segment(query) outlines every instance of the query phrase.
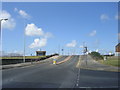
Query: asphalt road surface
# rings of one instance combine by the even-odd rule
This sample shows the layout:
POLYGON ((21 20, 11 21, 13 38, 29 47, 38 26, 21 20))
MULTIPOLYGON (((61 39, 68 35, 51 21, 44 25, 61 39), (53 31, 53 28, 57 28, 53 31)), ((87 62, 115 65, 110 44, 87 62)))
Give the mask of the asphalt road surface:
MULTIPOLYGON (((7 69, 9 70, 3 70, 3 88, 54 88, 52 87, 56 88, 69 87, 74 87, 75 82, 77 75, 77 73, 76 75, 78 69, 74 66, 76 65, 78 60, 78 56, 75 56, 73 57, 68 61, 64 63, 58 65, 54 65, 51 63, 47 63, 41 64, 34 66, 27 67, 21 68, 7 69)), ((56 61, 60 61, 65 59, 67 57, 65 56, 63 57, 56 61)))
MULTIPOLYGON (((97 88, 95 87, 101 88, 105 88, 103 87, 110 88, 117 88, 118 84, 118 74, 119 73, 115 72, 97 71, 87 70, 79 68, 76 68, 76 65, 79 59, 79 56, 72 56, 71 59, 66 62, 63 63, 58 65, 54 65, 50 62, 47 62, 42 64, 38 64, 34 66, 20 67, 8 69, 6 69, 2 71, 3 79, 2 83, 3 83, 2 87, 5 88, 97 88)), ((56 61, 61 61, 65 59, 66 57, 67 56, 63 56, 63 57, 56 61)))

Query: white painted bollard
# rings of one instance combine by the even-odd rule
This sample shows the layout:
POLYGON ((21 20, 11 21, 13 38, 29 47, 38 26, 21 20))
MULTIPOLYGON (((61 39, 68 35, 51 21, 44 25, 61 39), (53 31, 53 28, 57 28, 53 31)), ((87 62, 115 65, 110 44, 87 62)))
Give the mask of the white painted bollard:
POLYGON ((104 56, 104 60, 107 60, 107 56, 104 56))

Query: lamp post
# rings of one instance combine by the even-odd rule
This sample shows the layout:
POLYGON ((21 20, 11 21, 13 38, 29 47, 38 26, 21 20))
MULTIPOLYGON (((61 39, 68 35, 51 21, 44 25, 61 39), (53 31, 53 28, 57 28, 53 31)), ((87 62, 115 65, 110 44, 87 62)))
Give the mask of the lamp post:
POLYGON ((1 25, 2 27, 1 22, 4 20, 5 21, 9 20, 7 18, 5 19, 0 19, 0 47, 1 53, 0 51, 0 56, 2 56, 2 30, 1 25))
POLYGON ((0 19, 0 38, 0 40, 2 35, 1 34, 2 34, 1 23, 3 20, 6 21, 9 19, 0 19))
MULTIPOLYGON (((25 46, 26 42, 25 33, 25 29, 24 32, 24 54, 23 59, 23 63, 25 63, 25 46)), ((24 21, 24 27, 25 25, 25 19, 24 21)))

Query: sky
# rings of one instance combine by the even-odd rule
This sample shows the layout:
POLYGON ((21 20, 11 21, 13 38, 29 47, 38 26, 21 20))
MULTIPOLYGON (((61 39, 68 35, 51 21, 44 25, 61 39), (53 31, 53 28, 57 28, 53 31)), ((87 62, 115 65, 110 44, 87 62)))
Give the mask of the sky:
POLYGON ((25 51, 26 55, 34 55, 36 50, 43 50, 47 51, 47 54, 59 53, 62 54, 61 48, 62 50, 63 48, 63 53, 66 54, 82 54, 83 46, 83 45, 87 46, 89 51, 98 51, 101 53, 115 52, 115 47, 118 43, 118 39, 120 39, 120 33, 118 33, 118 21, 120 17, 118 17, 118 3, 114 2, 100 2, 102 3, 94 2, 45 2, 47 3, 39 2, 5 2, 3 3, 2 4, 2 9, 0 12, 0 18, 8 18, 8 21, 2 21, 2 46, 3 46, 2 50, 8 53, 12 52, 19 53, 23 53, 24 51, 24 44, 25 46, 25 51), (24 42, 25 39, 25 44, 24 42))

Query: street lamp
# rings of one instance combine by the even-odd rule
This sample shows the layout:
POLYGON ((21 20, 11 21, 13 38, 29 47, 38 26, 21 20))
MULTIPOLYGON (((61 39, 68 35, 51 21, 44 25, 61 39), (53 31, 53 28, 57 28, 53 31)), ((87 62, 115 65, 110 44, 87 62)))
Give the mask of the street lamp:
POLYGON ((2 32, 1 27, 1 23, 3 20, 6 21, 9 19, 0 19, 0 39, 1 37, 2 32))
MULTIPOLYGON (((0 56, 2 56, 2 32, 1 23, 3 20, 6 21, 9 19, 0 19, 0 48, 1 52, 0 50, 0 56)), ((2 63, 2 62, 1 61, 1 63, 2 63)))
POLYGON ((1 38, 2 34, 1 23, 3 20, 6 21, 9 19, 0 19, 0 40, 3 41, 1 40, 2 36, 1 38))
MULTIPOLYGON (((24 32, 24 54, 23 59, 23 63, 25 63, 25 46, 26 42, 25 33, 25 29, 24 32)), ((25 25, 25 19, 24 21, 24 27, 25 25)))

